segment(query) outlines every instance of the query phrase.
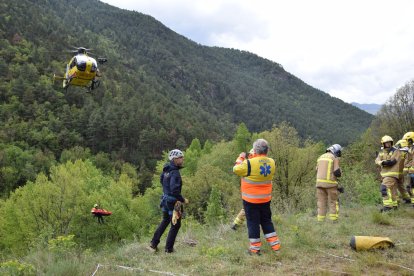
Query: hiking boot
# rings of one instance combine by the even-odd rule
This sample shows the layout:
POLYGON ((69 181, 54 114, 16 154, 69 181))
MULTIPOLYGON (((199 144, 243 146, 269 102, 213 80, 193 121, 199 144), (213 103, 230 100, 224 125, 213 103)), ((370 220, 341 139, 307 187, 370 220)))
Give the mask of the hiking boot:
POLYGON ((165 253, 174 253, 175 252, 174 249, 165 249, 165 253))
POLYGON ((150 243, 147 247, 148 250, 155 253, 155 252, 159 251, 158 250, 157 246, 154 246, 154 245, 150 243))
POLYGON ((407 204, 411 204, 411 199, 403 199, 404 203, 407 204))
POLYGON ((251 251, 252 250, 247 250, 247 253, 251 256, 261 256, 261 254, 260 250, 255 252, 251 251))

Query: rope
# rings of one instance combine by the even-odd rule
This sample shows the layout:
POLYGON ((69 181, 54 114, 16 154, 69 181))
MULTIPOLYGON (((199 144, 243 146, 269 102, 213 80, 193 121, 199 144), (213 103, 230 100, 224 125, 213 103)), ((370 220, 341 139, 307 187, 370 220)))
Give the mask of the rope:
MULTIPOLYGON (((145 272, 146 270, 141 268, 137 268, 125 266, 119 265, 103 265, 98 263, 96 268, 92 275, 90 276, 95 276, 100 267, 118 267, 124 269, 133 271, 134 270, 138 270, 141 272, 145 272)), ((178 275, 183 276, 187 276, 184 274, 176 274, 169 272, 160 271, 151 269, 147 270, 147 271, 160 274, 172 276, 178 275)))
POLYGON ((349 275, 349 273, 341 271, 334 270, 321 268, 317 268, 317 270, 327 271, 332 272, 343 275, 349 275))
POLYGON ((387 262, 380 262, 378 261, 377 263, 388 265, 391 265, 406 269, 410 271, 413 271, 414 273, 414 269, 411 269, 411 268, 396 264, 387 262))
MULTIPOLYGON (((395 266, 414 272, 414 269, 400 265, 388 262, 383 262, 377 261, 376 263, 395 266)), ((318 249, 316 249, 316 250, 331 256, 338 258, 344 259, 350 261, 355 261, 355 260, 347 258, 334 255, 323 251, 318 249)))
POLYGON ((348 258, 343 257, 328 253, 318 249, 315 249, 318 251, 331 256, 338 258, 344 259, 350 261, 355 261, 355 260, 348 258))
POLYGON ((95 274, 96 274, 98 270, 101 265, 98 263, 96 269, 91 276, 95 276, 95 274))

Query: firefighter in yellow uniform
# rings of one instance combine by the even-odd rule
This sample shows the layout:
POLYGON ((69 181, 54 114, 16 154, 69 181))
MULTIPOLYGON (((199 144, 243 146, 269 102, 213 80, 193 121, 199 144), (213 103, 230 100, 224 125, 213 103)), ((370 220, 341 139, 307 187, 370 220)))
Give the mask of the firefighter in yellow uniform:
POLYGON ((404 172, 408 174, 409 178, 409 184, 408 186, 409 192, 411 196, 411 203, 414 208, 414 132, 407 132, 403 137, 403 139, 407 142, 408 150, 406 157, 404 161, 404 172))
POLYGON ((343 190, 338 189, 338 183, 337 178, 342 176, 342 172, 339 166, 339 159, 341 155, 342 148, 339 144, 335 144, 326 149, 326 153, 322 154, 317 161, 317 174, 316 185, 317 193, 316 191, 318 212, 317 219, 320 222, 324 221, 327 213, 327 204, 329 207, 329 219, 332 221, 337 221, 339 216, 339 210, 338 193, 343 190))
POLYGON ((401 196, 396 198, 399 204, 400 202, 400 197, 404 203, 409 204, 411 203, 411 199, 410 194, 408 191, 410 189, 408 185, 406 189, 404 185, 406 176, 407 176, 407 172, 404 171, 405 161, 408 156, 408 150, 409 150, 407 141, 403 139, 400 139, 395 145, 396 148, 400 151, 401 157, 398 163, 400 176, 399 179, 397 186, 397 189, 400 195, 401 196))
POLYGON ((260 227, 261 225, 266 240, 274 251, 280 250, 280 242, 271 219, 271 214, 270 203, 272 196, 272 180, 275 173, 275 161, 271 158, 267 157, 268 149, 268 142, 263 139, 258 139, 253 144, 253 148, 256 156, 250 159, 246 159, 245 152, 239 155, 238 160, 233 168, 233 172, 237 175, 242 177, 241 182, 241 190, 244 208, 247 222, 249 241, 250 241, 249 254, 255 254, 260 255, 261 246, 260 233, 260 227))
POLYGON ((393 146, 393 139, 387 135, 382 137, 381 142, 383 149, 378 155, 375 161, 376 165, 381 166, 381 175, 382 179, 381 188, 381 193, 383 200, 383 208, 380 210, 383 212, 389 211, 398 207, 397 196, 397 187, 400 176, 400 171, 399 164, 401 156, 401 152, 393 146))

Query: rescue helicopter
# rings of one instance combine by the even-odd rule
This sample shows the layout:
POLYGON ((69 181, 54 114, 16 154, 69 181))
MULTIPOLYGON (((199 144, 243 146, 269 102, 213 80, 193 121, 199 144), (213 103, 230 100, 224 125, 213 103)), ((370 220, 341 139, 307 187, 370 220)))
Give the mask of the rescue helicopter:
POLYGON ((102 57, 96 59, 90 56, 88 52, 91 50, 83 47, 74 47, 75 51, 70 51, 75 54, 70 60, 66 66, 66 71, 64 76, 53 76, 54 81, 58 80, 62 80, 63 89, 67 90, 69 86, 75 86, 86 87, 90 91, 95 89, 99 87, 100 83, 99 77, 101 77, 101 74, 98 68, 98 63, 101 64, 107 62, 107 58, 100 58, 102 57))

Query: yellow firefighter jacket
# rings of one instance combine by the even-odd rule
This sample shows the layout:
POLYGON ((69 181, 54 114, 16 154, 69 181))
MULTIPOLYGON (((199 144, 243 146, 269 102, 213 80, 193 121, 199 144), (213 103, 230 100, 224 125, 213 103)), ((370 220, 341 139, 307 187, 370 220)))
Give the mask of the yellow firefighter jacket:
POLYGON ((317 172, 316 187, 327 188, 335 187, 338 185, 337 178, 334 174, 334 170, 335 171, 339 169, 339 158, 335 157, 335 155, 330 152, 326 152, 328 153, 323 154, 318 158, 317 162, 317 166, 316 168, 317 172))
POLYGON ((265 203, 271 201, 272 185, 272 180, 275 173, 275 161, 271 158, 264 155, 258 155, 250 159, 244 160, 241 164, 236 164, 233 168, 233 172, 237 175, 242 177, 241 182, 241 187, 242 199, 248 202, 253 203, 265 203))
POLYGON ((411 146, 408 151, 406 155, 406 156, 404 164, 404 171, 405 173, 414 174, 414 146, 411 146))
POLYGON ((401 151, 393 147, 389 148, 391 149, 383 149, 378 155, 375 161, 377 165, 381 166, 381 170, 380 175, 381 173, 382 178, 389 177, 391 177, 399 179, 402 173, 401 158, 402 160, 401 151), (393 160, 397 161, 392 165, 388 165, 388 166, 382 164, 383 161, 387 161, 389 160, 393 160))

